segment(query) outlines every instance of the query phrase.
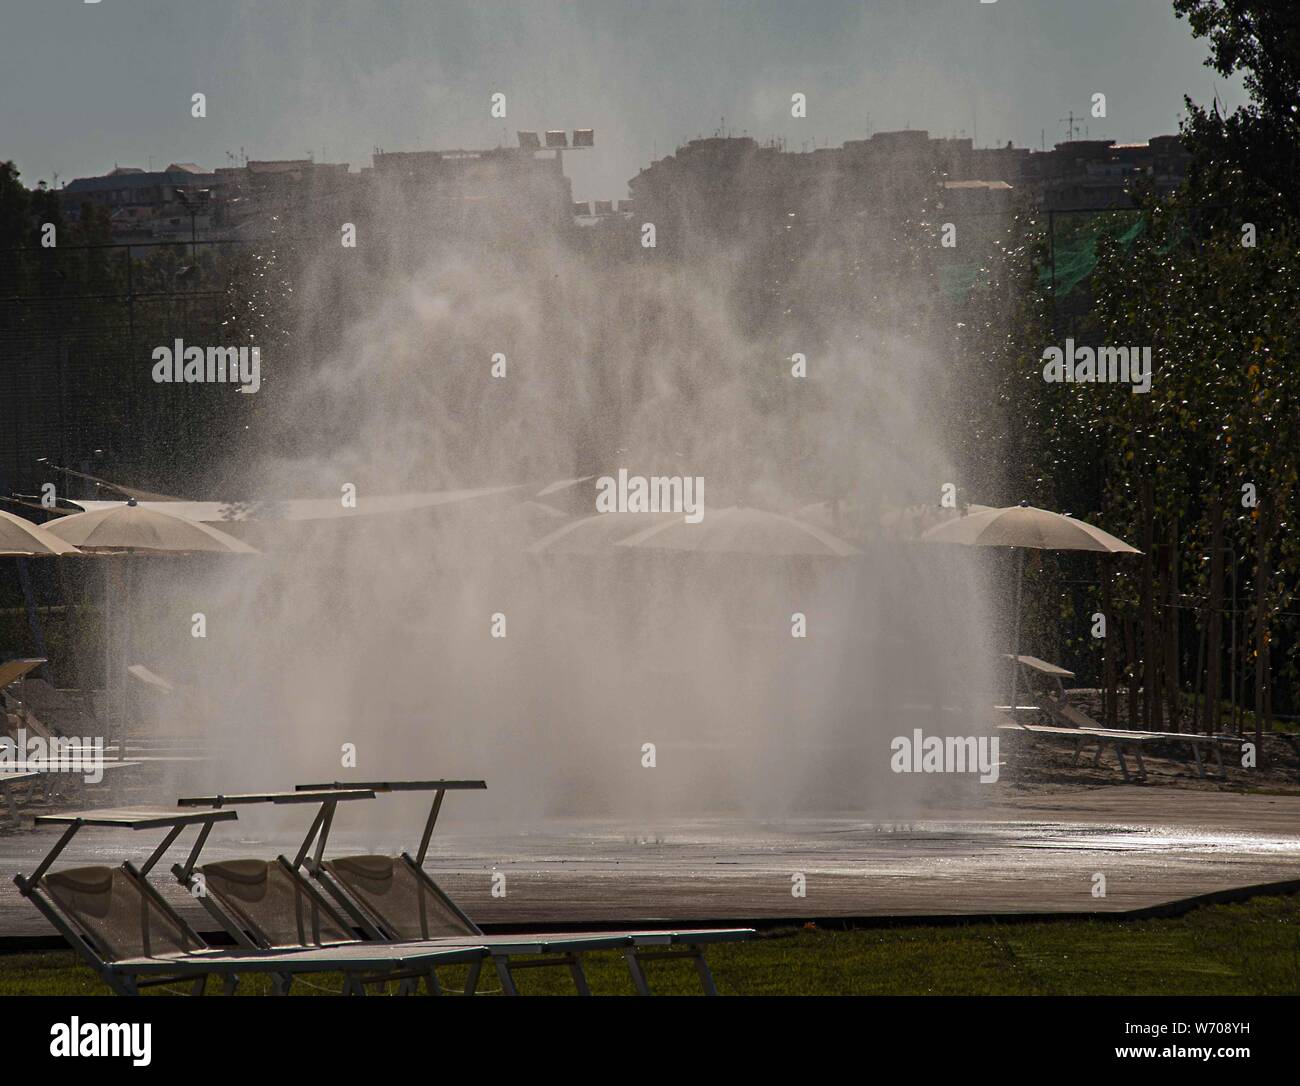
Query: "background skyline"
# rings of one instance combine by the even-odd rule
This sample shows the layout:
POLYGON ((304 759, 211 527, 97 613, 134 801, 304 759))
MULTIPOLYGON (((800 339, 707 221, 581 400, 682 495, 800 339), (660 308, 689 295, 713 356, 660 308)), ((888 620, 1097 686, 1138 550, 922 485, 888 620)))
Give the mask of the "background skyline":
POLYGON ((380 16, 336 0, 313 0, 271 8, 245 0, 228 4, 157 0, 78 2, 7 11, 0 47, 0 86, 8 103, 0 156, 15 160, 27 185, 104 174, 117 165, 161 169, 171 162, 194 161, 209 169, 231 163, 227 153, 257 159, 306 157, 368 166, 372 151, 514 146, 516 129, 595 127, 597 148, 565 160, 576 200, 624 198, 629 177, 689 139, 718 132, 785 139, 788 150, 802 150, 907 127, 975 138, 976 145, 1050 146, 1067 138, 1064 119, 1071 110, 1091 137, 1133 142, 1177 132, 1185 93, 1206 104, 1217 94, 1229 110, 1245 100, 1239 84, 1205 69, 1206 43, 1194 40, 1167 0, 919 0, 823 0, 813 5, 719 0, 704 7, 679 1, 544 0, 523 10, 503 3, 385 3, 380 16), (488 99, 496 90, 507 94, 508 118, 491 119, 488 99), (808 95, 808 119, 790 118, 790 94, 808 95), (1107 118, 1089 116, 1091 94, 1107 94, 1107 118), (207 94, 207 118, 190 117, 190 95, 207 94))

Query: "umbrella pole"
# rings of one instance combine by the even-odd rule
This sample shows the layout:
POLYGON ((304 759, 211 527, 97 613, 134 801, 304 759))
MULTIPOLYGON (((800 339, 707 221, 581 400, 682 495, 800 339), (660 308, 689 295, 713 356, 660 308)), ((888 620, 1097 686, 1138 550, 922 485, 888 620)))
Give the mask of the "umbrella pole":
POLYGON ((130 642, 133 632, 132 616, 133 606, 135 562, 132 558, 132 552, 128 550, 128 563, 124 569, 124 579, 123 634, 121 640, 121 656, 118 672, 121 688, 119 696, 119 759, 126 759, 125 731, 128 714, 128 686, 125 678, 127 662, 130 657, 130 642))
POLYGON ((1012 678, 1009 707, 1013 718, 1015 713, 1019 670, 1018 657, 1020 644, 1021 606, 1023 587, 1023 576, 1025 553, 1023 548, 1018 548, 1017 579, 1017 584, 1013 640, 1013 651, 1011 663, 1012 678))
POLYGON ((111 744, 113 711, 112 684, 112 642, 112 608, 111 557, 105 557, 102 562, 104 573, 104 634, 105 698, 104 702, 105 718, 105 749, 111 744))

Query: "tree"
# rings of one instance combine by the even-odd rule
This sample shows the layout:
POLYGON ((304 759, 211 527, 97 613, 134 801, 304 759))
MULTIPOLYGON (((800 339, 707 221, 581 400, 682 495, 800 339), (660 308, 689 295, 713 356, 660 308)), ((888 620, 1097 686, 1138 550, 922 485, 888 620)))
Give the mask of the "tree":
POLYGON ((1184 126, 1184 143, 1193 155, 1192 188, 1213 193, 1255 210, 1284 210, 1291 218, 1300 215, 1300 61, 1300 5, 1293 0, 1173 0, 1176 15, 1187 19, 1195 37, 1208 39, 1212 50, 1205 64, 1226 77, 1240 74, 1251 102, 1225 117, 1216 102, 1209 110, 1185 99, 1190 118, 1184 126))

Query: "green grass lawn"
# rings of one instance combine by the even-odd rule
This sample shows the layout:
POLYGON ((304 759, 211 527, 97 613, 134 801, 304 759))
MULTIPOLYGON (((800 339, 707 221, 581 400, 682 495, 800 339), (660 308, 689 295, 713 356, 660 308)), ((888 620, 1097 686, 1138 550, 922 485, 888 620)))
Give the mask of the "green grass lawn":
MULTIPOLYGON (((1136 921, 1109 920, 887 928, 851 931, 805 930, 766 933, 750 943, 711 947, 707 954, 721 993, 757 995, 1077 995, 1098 994, 1169 995, 1300 995, 1300 896, 1257 898, 1247 903, 1205 907, 1180 918, 1136 921)), ((65 994, 108 994, 105 986, 69 951, 0 955, 0 995, 65 994)), ((600 951, 585 958, 592 990, 599 994, 633 994, 621 956, 600 951)), ((701 988, 690 963, 670 962, 647 965, 652 988, 662 994, 697 994, 701 988)), ((524 994, 572 994, 572 984, 563 968, 519 972, 516 983, 524 994)), ((298 994, 338 992, 339 980, 319 976, 294 985, 298 994)), ((449 967, 439 972, 447 988, 463 982, 464 969, 449 967)), ((264 978, 249 978, 240 989, 251 994, 270 990, 264 978)), ((486 968, 480 987, 484 993, 499 991, 495 973, 486 968)))

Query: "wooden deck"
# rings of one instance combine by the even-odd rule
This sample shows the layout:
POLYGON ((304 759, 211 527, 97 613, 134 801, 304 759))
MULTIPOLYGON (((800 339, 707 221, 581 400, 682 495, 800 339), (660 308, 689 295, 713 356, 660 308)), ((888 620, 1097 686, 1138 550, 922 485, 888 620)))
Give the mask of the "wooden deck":
MULTIPOLYGON (((1231 888, 1300 878, 1300 798, 1116 786, 1048 795, 1026 795, 975 811, 936 812, 910 822, 834 817, 767 822, 699 818, 636 824, 561 821, 530 826, 527 832, 503 824, 489 833, 462 820, 439 829, 426 866, 479 922, 517 925, 667 922, 746 919, 1122 912, 1231 888), (492 896, 494 872, 505 874, 505 897, 492 896), (1091 895, 1096 873, 1106 877, 1106 897, 1091 895), (791 894, 795 874, 806 878, 806 898, 791 894)), ((53 828, 0 837, 0 937, 50 934, 43 920, 18 894, 11 876, 32 869, 57 835, 53 828)), ((122 829, 82 833, 63 863, 110 863, 147 854, 157 842, 122 829)), ((241 825, 228 839, 215 832, 204 856, 210 859, 291 851, 296 839, 289 832, 253 839, 254 827, 241 825)), ((202 928, 211 923, 167 874, 171 855, 153 877, 157 886, 202 928)), ((331 852, 384 850, 384 840, 337 834, 331 852)), ((412 844, 395 838, 387 848, 412 844)), ((171 853, 181 859, 184 840, 171 853)))

